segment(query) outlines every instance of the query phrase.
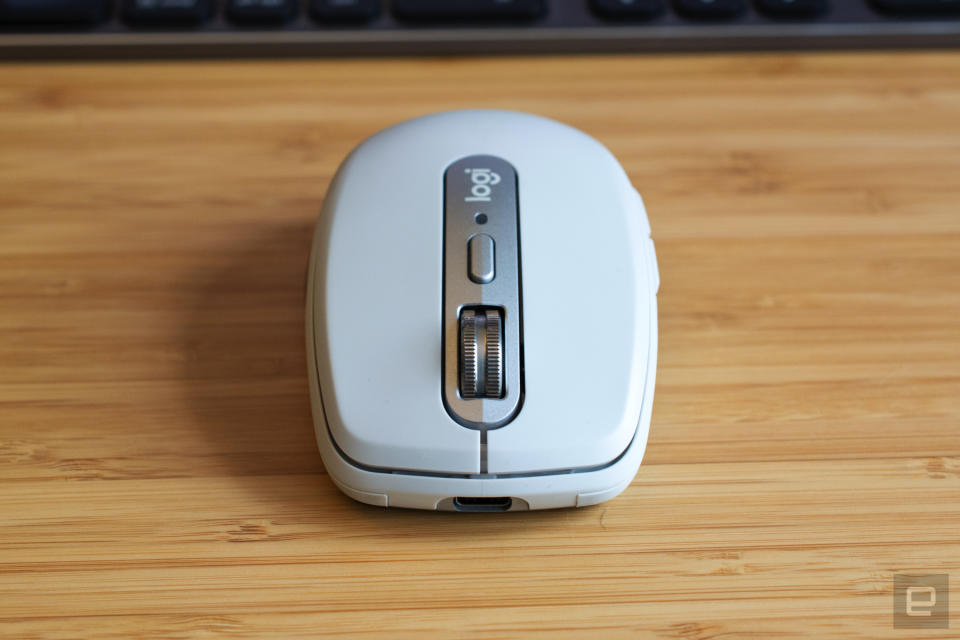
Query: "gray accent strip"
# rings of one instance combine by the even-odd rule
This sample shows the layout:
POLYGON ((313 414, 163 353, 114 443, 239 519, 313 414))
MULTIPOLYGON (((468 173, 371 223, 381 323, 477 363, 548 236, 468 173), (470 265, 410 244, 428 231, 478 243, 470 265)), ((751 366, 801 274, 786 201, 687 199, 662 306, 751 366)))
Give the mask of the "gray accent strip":
POLYGON ((488 470, 488 438, 486 429, 480 432, 480 474, 487 474, 488 470))
MULTIPOLYGON (((443 299, 442 303, 443 351, 441 394, 445 408, 452 418, 464 427, 481 430, 499 428, 510 422, 520 409, 523 393, 521 316, 521 285, 519 237, 518 176, 511 164, 502 158, 488 155, 474 155, 457 160, 446 169, 443 178, 444 200, 443 225, 443 299), (461 342, 459 332, 461 314, 491 308, 499 311, 502 324, 501 340, 503 368, 502 397, 466 397, 459 391, 461 342), (479 233, 488 236, 495 245, 495 277, 487 283, 475 283, 469 276, 469 244, 479 233)), ((477 366, 479 372, 485 372, 486 334, 485 325, 477 334, 477 366)), ((479 396, 486 389, 478 389, 479 396)))

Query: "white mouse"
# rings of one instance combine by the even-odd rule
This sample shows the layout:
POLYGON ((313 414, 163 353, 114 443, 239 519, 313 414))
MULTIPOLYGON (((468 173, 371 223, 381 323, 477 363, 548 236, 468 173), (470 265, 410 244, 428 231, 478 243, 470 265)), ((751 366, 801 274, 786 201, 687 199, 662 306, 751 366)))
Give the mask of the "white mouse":
POLYGON ((598 141, 568 126, 537 116, 506 111, 470 110, 435 114, 400 123, 367 139, 346 158, 330 185, 314 236, 307 287, 306 334, 312 408, 318 444, 329 476, 344 493, 359 501, 380 506, 467 511, 507 511, 592 505, 613 498, 628 486, 637 472, 647 442, 656 370, 658 269, 644 204, 616 159, 598 141))

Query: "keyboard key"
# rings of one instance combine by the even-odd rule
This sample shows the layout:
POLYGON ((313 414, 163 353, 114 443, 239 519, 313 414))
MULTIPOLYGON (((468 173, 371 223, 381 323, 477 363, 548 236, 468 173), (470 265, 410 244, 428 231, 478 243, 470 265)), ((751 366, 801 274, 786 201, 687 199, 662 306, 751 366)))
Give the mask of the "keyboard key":
POLYGON ((394 13, 400 18, 414 20, 530 20, 541 16, 545 10, 545 0, 393 0, 394 13))
POLYGON ((379 13, 380 0, 310 0, 310 11, 313 18, 321 22, 365 22, 370 21, 377 17, 379 13))
POLYGON ((715 20, 735 18, 743 13, 747 7, 747 0, 675 0, 676 10, 688 18, 704 20, 715 20))
POLYGON ((91 24, 99 22, 105 18, 106 8, 104 0, 0 0, 0 23, 68 23, 91 24))
POLYGON ((654 17, 662 13, 665 7, 665 0, 591 0, 591 6, 596 14, 611 19, 646 19, 654 17))
POLYGON ((829 7, 829 0, 756 0, 757 8, 762 12, 774 18, 812 18, 824 14, 829 7))
POLYGON ((295 0, 229 0, 226 11, 229 18, 235 22, 243 24, 280 24, 294 17, 296 10, 295 0))
POLYGON ((874 0, 874 4, 880 9, 895 13, 904 14, 949 14, 960 13, 960 0, 874 0))
POLYGON ((196 25, 205 21, 210 16, 211 4, 210 0, 125 0, 123 8, 124 18, 131 23, 142 26, 158 26, 174 24, 179 25, 196 25))

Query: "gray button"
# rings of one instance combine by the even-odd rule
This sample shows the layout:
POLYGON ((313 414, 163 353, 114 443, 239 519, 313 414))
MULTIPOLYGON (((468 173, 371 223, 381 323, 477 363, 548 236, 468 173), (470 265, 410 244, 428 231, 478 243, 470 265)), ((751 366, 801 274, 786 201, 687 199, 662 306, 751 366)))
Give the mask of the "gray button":
POLYGON ((468 246, 469 276, 472 281, 479 284, 485 284, 491 282, 495 275, 495 247, 493 238, 486 234, 475 234, 470 238, 468 246))

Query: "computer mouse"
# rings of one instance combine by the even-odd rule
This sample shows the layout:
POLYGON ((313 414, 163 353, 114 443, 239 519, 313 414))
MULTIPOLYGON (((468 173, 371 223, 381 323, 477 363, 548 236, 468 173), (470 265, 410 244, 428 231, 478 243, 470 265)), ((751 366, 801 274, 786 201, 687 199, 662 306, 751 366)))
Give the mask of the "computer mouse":
POLYGON ((640 465, 648 436, 656 372, 658 267, 643 202, 614 156, 595 139, 569 126, 536 115, 494 110, 463 110, 429 115, 391 126, 358 145, 343 162, 329 186, 313 238, 306 297, 306 335, 311 403, 318 446, 330 478, 347 496, 372 505, 451 511, 510 511, 587 506, 613 498, 631 483, 640 465))

